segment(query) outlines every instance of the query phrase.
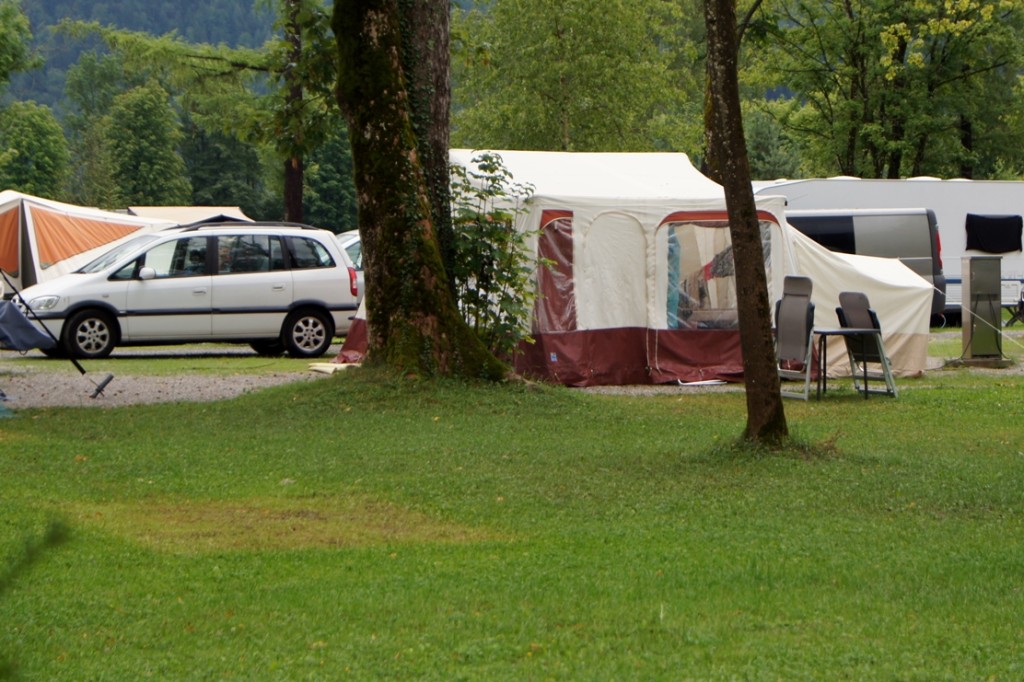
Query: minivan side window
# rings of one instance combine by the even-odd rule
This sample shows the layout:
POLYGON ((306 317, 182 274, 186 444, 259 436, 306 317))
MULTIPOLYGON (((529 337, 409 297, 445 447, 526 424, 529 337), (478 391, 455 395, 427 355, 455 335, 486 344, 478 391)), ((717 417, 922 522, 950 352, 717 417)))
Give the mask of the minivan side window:
POLYGON ((156 278, 186 277, 204 274, 207 245, 206 237, 192 237, 164 242, 147 251, 134 261, 113 274, 112 279, 123 280, 133 278, 142 267, 153 268, 156 278))
POLYGON ((327 249, 318 241, 310 238, 300 237, 288 237, 286 238, 293 269, 309 269, 335 266, 335 262, 327 249))
POLYGON ((279 236, 263 234, 248 234, 246 235, 226 235, 218 238, 218 273, 250 273, 284 269, 284 259, 279 236))

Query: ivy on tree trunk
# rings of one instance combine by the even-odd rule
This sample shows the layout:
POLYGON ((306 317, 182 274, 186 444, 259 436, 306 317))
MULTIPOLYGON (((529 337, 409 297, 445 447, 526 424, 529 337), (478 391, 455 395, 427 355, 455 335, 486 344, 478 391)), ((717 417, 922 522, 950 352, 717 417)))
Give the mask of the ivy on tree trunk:
MULTIPOLYGON (((433 206, 419 140, 411 121, 428 113, 414 110, 406 75, 403 59, 430 59, 439 53, 424 46, 405 46, 404 40, 421 34, 401 29, 410 18, 401 10, 417 3, 396 0, 336 0, 332 24, 339 50, 338 101, 348 120, 364 256, 367 289, 368 363, 385 365, 408 374, 474 377, 496 380, 508 376, 509 368, 491 354, 460 316, 442 260, 434 213, 450 208, 433 206)), ((418 0, 427 3, 447 5, 447 0, 418 0)))

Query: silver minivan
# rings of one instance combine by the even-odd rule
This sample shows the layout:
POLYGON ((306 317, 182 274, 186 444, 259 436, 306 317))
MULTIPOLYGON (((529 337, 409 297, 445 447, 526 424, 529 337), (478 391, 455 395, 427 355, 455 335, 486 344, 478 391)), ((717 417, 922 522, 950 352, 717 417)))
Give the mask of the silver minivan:
POLYGON ((820 244, 833 251, 870 256, 897 258, 932 285, 934 292, 931 315, 942 315, 945 308, 946 282, 941 259, 941 245, 934 211, 924 208, 884 209, 831 209, 786 211, 786 219, 788 223, 820 244))
POLYGON ((313 358, 325 354, 336 334, 346 334, 357 307, 358 292, 355 268, 331 232, 307 226, 284 223, 242 223, 234 222, 176 227, 141 235, 116 247, 75 272, 23 290, 20 297, 31 309, 27 316, 44 324, 60 342, 55 352, 81 358, 107 357, 116 346, 213 342, 247 343, 260 354, 313 358))

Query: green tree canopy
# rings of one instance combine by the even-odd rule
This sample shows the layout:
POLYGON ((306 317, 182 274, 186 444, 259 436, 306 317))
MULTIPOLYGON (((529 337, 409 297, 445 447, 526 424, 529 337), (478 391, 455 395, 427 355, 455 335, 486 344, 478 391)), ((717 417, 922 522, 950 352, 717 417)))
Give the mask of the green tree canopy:
POLYGON ((68 201, 91 206, 116 207, 116 192, 106 140, 107 115, 117 95, 140 83, 131 83, 117 55, 101 55, 91 51, 82 54, 78 62, 68 71, 65 86, 65 96, 69 105, 65 110, 64 121, 68 136, 72 161, 65 196, 68 201))
POLYGON ((801 142, 805 174, 843 174, 868 177, 898 177, 918 175, 984 175, 1000 165, 1021 163, 1022 129, 1009 130, 1007 115, 1021 108, 1018 74, 1022 63, 1018 38, 1024 21, 1024 0, 919 0, 912 2, 869 0, 854 3, 813 0, 777 0, 764 5, 776 30, 768 32, 751 73, 765 89, 785 86, 791 92, 790 107, 781 120, 801 142))
POLYGON ((167 92, 157 84, 147 84, 133 89, 116 97, 110 111, 105 133, 110 157, 112 173, 117 189, 118 203, 123 206, 136 204, 151 205, 175 205, 190 203, 191 187, 186 174, 185 164, 178 152, 179 144, 183 135, 177 115, 171 106, 167 92))
POLYGON ((292 220, 302 220, 303 158, 319 148, 340 117, 332 89, 336 76, 334 40, 330 34, 329 15, 322 0, 267 0, 277 10, 279 34, 257 50, 189 43, 173 32, 159 37, 101 26, 95 23, 63 22, 60 29, 71 38, 99 37, 119 56, 127 72, 139 77, 155 79, 174 95, 179 108, 188 113, 192 123, 207 134, 220 133, 253 145, 269 147, 277 153, 277 171, 281 173, 286 217, 292 220))
POLYGON ((303 194, 305 222, 337 233, 357 228, 357 202, 352 179, 353 175, 352 158, 347 129, 340 117, 335 128, 331 131, 323 144, 309 156, 305 172, 305 189, 303 194))
POLYGON ((68 167, 69 155, 67 144, 60 125, 49 108, 30 102, 15 102, 0 112, 0 187, 49 198, 59 197, 68 167))
POLYGON ((7 85, 13 73, 37 66, 39 62, 32 53, 29 46, 32 36, 28 19, 21 9, 21 3, 17 0, 0 0, 0 85, 7 85))
POLYGON ((454 29, 460 40, 457 60, 453 138, 454 146, 581 151, 610 151, 695 148, 701 131, 701 90, 693 76, 697 53, 679 27, 683 22, 678 3, 665 0, 498 0, 486 4, 486 10, 458 14, 454 29))
POLYGON ((187 133, 181 147, 182 154, 193 189, 191 203, 195 205, 215 206, 238 205, 248 216, 261 216, 266 192, 262 165, 255 148, 221 132, 207 132, 196 126, 187 124, 187 133))

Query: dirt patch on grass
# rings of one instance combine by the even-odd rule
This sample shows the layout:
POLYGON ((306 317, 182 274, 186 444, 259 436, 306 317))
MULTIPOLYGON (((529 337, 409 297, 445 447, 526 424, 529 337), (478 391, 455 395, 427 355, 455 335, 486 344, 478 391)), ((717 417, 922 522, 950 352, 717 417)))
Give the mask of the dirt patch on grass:
POLYGON ((343 498, 292 498, 218 501, 157 501, 137 503, 76 504, 67 511, 80 524, 124 537, 157 550, 189 554, 231 551, 249 551, 324 548, 351 548, 416 543, 467 543, 498 539, 498 534, 437 520, 425 514, 360 496, 343 498))

